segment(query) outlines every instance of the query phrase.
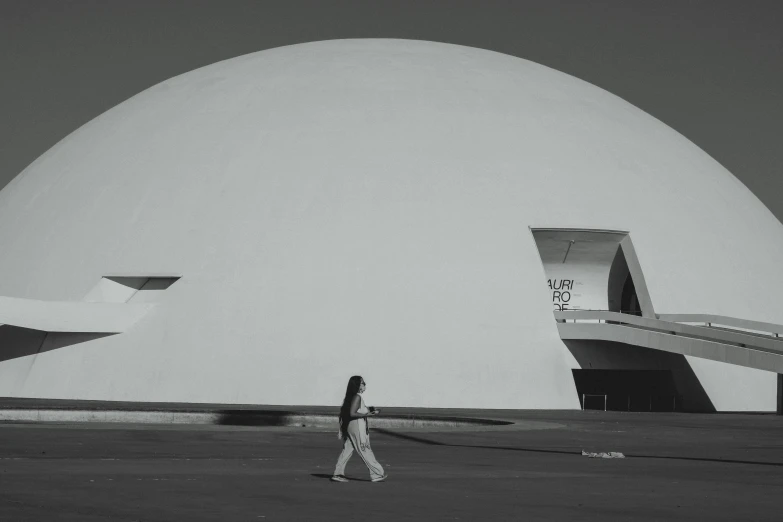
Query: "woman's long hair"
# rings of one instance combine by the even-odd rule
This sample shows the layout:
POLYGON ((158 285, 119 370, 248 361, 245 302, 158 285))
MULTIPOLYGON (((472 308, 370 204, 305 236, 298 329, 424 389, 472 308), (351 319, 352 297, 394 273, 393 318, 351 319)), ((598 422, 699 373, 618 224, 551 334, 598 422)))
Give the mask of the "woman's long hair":
POLYGON ((344 399, 340 410, 339 421, 342 438, 346 438, 348 425, 351 419, 350 414, 351 403, 354 396, 358 394, 363 380, 361 376, 356 375, 351 377, 348 382, 344 399))

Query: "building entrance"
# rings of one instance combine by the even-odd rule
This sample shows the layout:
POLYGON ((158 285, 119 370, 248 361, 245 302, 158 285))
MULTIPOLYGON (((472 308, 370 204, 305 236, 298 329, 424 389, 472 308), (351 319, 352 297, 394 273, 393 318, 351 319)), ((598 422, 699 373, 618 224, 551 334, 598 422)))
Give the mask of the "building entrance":
POLYGON ((670 370, 640 370, 576 369, 572 370, 582 409, 599 409, 611 411, 682 411, 683 398, 677 389, 670 370))
POLYGON ((620 312, 633 315, 641 316, 642 312, 639 301, 631 274, 629 273, 623 286, 621 297, 621 301, 620 312))

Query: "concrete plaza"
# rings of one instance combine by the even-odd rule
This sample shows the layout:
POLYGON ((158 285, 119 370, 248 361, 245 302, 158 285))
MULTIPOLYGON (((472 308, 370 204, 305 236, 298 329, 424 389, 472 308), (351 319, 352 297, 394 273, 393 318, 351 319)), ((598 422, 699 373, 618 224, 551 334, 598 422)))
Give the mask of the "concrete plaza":
POLYGON ((779 521, 783 516, 783 417, 774 415, 630 413, 583 411, 460 411, 460 415, 487 416, 519 421, 515 427, 470 429, 377 429, 371 435, 375 452, 389 474, 388 482, 371 483, 357 455, 348 465, 349 484, 328 481, 341 445, 332 429, 315 428, 231 426, 96 424, 0 424, 0 521, 107 521, 446 520, 607 520, 779 521), (625 453, 626 459, 600 459, 581 456, 582 450, 593 452, 613 451, 625 453))

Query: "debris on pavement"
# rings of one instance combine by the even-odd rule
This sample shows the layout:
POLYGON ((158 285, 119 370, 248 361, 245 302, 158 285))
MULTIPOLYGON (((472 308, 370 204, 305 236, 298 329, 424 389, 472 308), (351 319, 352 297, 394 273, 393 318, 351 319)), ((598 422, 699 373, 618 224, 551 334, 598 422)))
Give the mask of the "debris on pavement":
POLYGON ((624 454, 620 452, 589 452, 582 450, 582 456, 586 456, 590 458, 625 458, 624 454))

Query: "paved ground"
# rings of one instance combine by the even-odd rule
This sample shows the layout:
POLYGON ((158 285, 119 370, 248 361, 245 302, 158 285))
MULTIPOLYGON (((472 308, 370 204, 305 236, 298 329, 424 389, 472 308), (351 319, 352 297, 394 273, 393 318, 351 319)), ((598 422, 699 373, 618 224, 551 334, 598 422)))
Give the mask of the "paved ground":
POLYGON ((54 425, 0 424, 0 521, 94 521, 421 520, 607 520, 783 521, 783 417, 771 415, 713 415, 538 411, 534 412, 499 412, 492 416, 548 423, 549 428, 470 431, 385 430, 372 432, 373 447, 391 477, 385 483, 370 483, 357 456, 349 465, 350 484, 331 483, 328 478, 341 447, 333 432, 308 428, 205 426, 54 425), (581 450, 625 452, 627 459, 605 460, 580 456, 581 450))

